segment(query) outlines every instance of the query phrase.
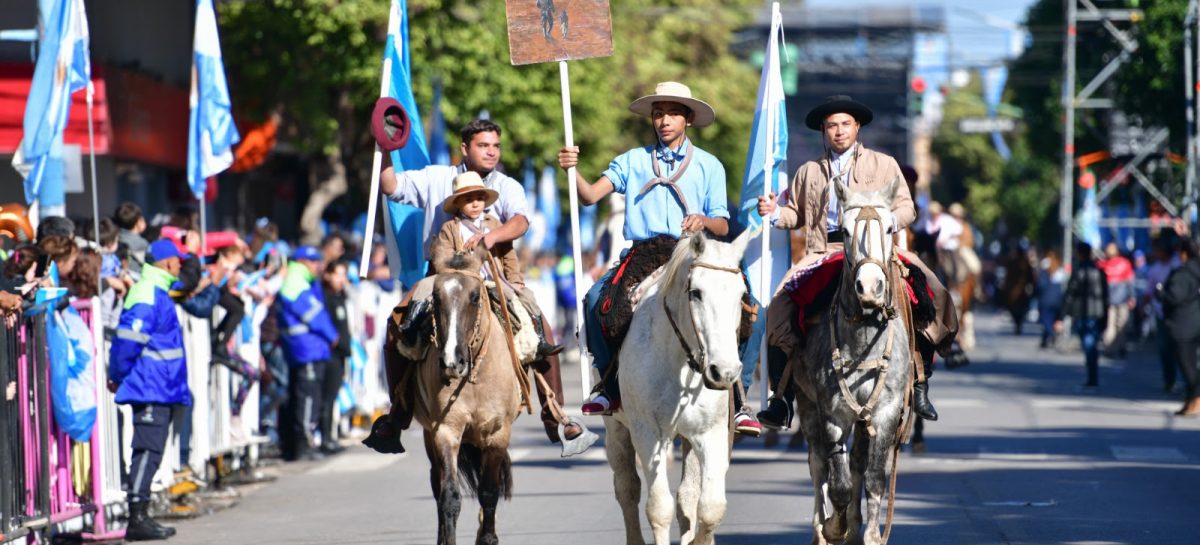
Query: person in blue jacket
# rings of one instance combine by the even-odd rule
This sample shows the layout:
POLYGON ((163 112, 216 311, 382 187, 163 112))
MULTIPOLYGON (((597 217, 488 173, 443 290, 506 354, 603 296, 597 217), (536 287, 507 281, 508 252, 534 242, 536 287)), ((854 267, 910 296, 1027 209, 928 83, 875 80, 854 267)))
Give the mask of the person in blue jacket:
POLYGON ((321 253, 311 246, 300 246, 293 254, 293 260, 288 266, 280 293, 279 323, 285 357, 289 366, 289 418, 285 448, 291 460, 312 460, 324 458, 314 449, 313 432, 321 408, 321 382, 324 375, 324 366, 331 356, 331 349, 338 342, 338 333, 325 307, 319 283, 314 282, 321 267, 321 253))
POLYGON ((161 462, 173 414, 177 406, 190 406, 193 400, 188 387, 188 374, 181 327, 176 314, 176 306, 168 293, 179 272, 182 255, 170 240, 158 240, 149 246, 147 263, 142 267, 141 278, 128 292, 111 347, 109 369, 109 388, 116 393, 115 403, 131 405, 133 417, 132 462, 127 478, 129 522, 126 532, 126 541, 165 539, 174 535, 176 530, 158 524, 148 514, 151 484, 161 462))

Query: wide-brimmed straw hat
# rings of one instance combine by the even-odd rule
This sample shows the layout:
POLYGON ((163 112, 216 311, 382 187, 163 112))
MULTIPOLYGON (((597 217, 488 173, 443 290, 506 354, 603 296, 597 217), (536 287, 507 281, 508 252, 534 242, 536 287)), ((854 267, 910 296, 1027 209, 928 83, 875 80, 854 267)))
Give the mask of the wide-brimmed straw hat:
POLYGON ((662 82, 657 84, 654 94, 641 97, 630 104, 629 110, 639 115, 649 117, 652 111, 652 107, 655 102, 675 102, 688 107, 695 114, 691 124, 697 127, 704 127, 713 123, 716 117, 715 110, 706 102, 693 98, 690 88, 682 83, 674 82, 662 82))
POLYGON ((846 95, 835 95, 826 98, 824 102, 810 110, 805 119, 806 127, 816 131, 821 131, 825 119, 834 114, 839 113, 849 114, 857 120, 860 126, 866 127, 873 119, 873 113, 870 108, 846 95))
POLYGON ((467 171, 456 176, 453 183, 454 192, 444 200, 442 207, 447 214, 454 214, 458 212, 461 207, 459 203, 460 197, 467 194, 478 192, 486 193, 485 206, 489 206, 496 202, 499 196, 498 192, 485 186, 479 174, 473 171, 467 171))

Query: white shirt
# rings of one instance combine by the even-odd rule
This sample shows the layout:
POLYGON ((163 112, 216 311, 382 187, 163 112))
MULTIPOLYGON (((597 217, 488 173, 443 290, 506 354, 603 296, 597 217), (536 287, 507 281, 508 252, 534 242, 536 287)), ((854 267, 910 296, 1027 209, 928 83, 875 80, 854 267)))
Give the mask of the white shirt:
POLYGON ((951 251, 957 250, 960 246, 963 229, 962 225, 958 220, 946 213, 941 213, 935 218, 931 217, 927 222, 926 227, 926 232, 938 232, 937 245, 940 249, 951 251))
MULTIPOLYGON (((420 170, 396 171, 397 189, 387 197, 392 201, 415 206, 424 209, 423 248, 427 259, 430 255, 431 243, 445 222, 452 217, 442 210, 443 201, 453 192, 453 179, 466 170, 465 163, 458 166, 431 165, 420 170)), ((497 171, 493 171, 482 179, 485 186, 498 192, 499 196, 497 201, 485 209, 485 214, 490 214, 505 222, 518 215, 530 216, 529 209, 523 187, 515 180, 497 171)))

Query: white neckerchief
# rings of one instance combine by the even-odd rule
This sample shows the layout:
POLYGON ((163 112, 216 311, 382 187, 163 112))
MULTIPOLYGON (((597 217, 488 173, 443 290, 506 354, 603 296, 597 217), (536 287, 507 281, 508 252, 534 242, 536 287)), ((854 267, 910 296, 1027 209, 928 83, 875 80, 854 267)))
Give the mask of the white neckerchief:
MULTIPOLYGON (((484 224, 484 219, 485 215, 481 214, 478 218, 472 220, 463 216, 459 215, 459 232, 461 239, 464 244, 474 236, 474 232, 468 227, 468 223, 472 224, 481 231, 486 234, 489 230, 484 224)), ((491 280, 492 278, 487 266, 481 267, 480 273, 484 280, 491 280)))
MULTIPOLYGON (((852 168, 851 159, 857 148, 857 142, 840 155, 830 151, 830 167, 831 173, 830 184, 839 183, 848 186, 852 168)), ((830 186, 829 191, 829 203, 827 213, 827 232, 835 232, 840 230, 840 210, 836 191, 830 186)))

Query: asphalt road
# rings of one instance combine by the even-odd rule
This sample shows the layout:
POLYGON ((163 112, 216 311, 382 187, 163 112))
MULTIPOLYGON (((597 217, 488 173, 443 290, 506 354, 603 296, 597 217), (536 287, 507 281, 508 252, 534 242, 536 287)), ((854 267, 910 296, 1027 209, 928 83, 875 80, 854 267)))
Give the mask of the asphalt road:
MULTIPOLYGON (((1163 393, 1158 363, 1150 352, 1136 352, 1127 360, 1104 360, 1099 393, 1081 394, 1074 391, 1083 378, 1082 356, 1039 350, 1036 336, 1013 337, 1005 318, 993 315, 979 317, 979 344, 969 368, 936 371, 930 393, 943 418, 927 427, 928 453, 902 455, 893 543, 952 544, 1046 543, 1095 544, 1200 544, 1200 420, 1173 417, 1181 402, 1163 393)), ((180 533, 170 544, 434 544, 437 523, 419 431, 405 437, 412 454, 384 457, 357 446, 324 462, 270 466, 278 481, 243 489, 235 506, 211 515, 175 523, 180 533)), ((534 417, 520 417, 512 449, 516 488, 513 501, 500 504, 499 531, 503 543, 527 545, 624 544, 619 508, 613 498, 610 472, 600 444, 581 456, 565 460, 545 440, 534 417)), ((718 532, 718 543, 754 545, 809 543, 812 493, 803 449, 789 448, 786 435, 778 445, 767 449, 762 439, 741 441, 736 447, 728 480, 729 510, 718 532)), ((467 498, 458 530, 461 543, 474 543, 477 504, 467 498)), ((578 384, 570 384, 568 396, 578 401, 578 384)), ((563 375, 578 377, 572 366, 563 375)), ((602 428, 599 418, 588 422, 602 428)))

